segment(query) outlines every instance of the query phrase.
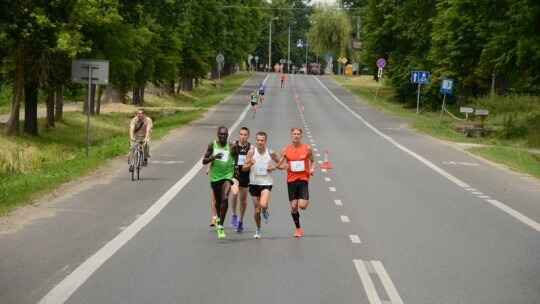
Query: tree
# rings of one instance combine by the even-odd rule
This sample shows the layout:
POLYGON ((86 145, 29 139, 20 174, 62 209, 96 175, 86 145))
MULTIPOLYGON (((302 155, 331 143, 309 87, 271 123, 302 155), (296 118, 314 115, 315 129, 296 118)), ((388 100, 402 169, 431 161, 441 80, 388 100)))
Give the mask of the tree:
POLYGON ((320 55, 328 53, 332 53, 336 59, 339 56, 345 56, 351 52, 351 46, 350 39, 352 31, 352 27, 349 16, 342 11, 338 9, 337 5, 316 5, 314 14, 309 18, 312 25, 310 30, 308 33, 308 41, 310 49, 315 53, 320 55))

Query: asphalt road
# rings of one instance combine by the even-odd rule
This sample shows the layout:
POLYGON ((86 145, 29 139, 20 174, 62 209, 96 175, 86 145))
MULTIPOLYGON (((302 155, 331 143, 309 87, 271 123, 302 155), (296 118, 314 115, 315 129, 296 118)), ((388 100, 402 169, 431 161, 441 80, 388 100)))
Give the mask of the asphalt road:
POLYGON ((253 119, 247 105, 249 92, 265 77, 258 74, 233 96, 213 109, 205 117, 154 145, 150 164, 142 173, 142 180, 131 182, 126 165, 111 165, 107 173, 99 174, 84 187, 36 206, 41 215, 16 231, 0 234, 0 303, 387 303, 540 303, 540 183, 525 176, 507 171, 470 155, 452 145, 419 135, 406 128, 406 123, 379 113, 326 78, 305 75, 289 76, 285 88, 280 88, 278 74, 268 76, 266 100, 253 119), (268 133, 268 147, 277 151, 290 142, 290 128, 296 124, 304 129, 303 141, 315 149, 320 168, 326 150, 332 169, 316 172, 310 183, 310 206, 300 215, 305 237, 296 240, 286 192, 285 172, 274 172, 275 185, 271 194, 269 224, 263 224, 262 240, 254 240, 253 207, 249 198, 244 232, 239 234, 227 223, 227 240, 218 240, 214 229, 207 227, 210 219, 208 177, 204 175, 201 158, 220 125, 229 127, 234 140, 240 125, 250 128, 252 142, 258 130, 268 133))

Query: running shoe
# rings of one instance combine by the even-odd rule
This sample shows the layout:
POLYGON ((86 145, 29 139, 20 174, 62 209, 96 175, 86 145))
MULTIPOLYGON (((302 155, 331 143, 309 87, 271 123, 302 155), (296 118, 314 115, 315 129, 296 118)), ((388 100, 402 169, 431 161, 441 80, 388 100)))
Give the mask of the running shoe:
POLYGON ((263 211, 263 217, 265 221, 265 223, 268 223, 269 213, 268 211, 263 211))
POLYGON ((216 217, 212 217, 210 225, 210 227, 214 227, 216 223, 216 217))
POLYGON ((259 229, 257 229, 254 236, 255 239, 260 239, 261 237, 261 230, 259 229))
POLYGON ((303 233, 301 226, 300 228, 297 228, 294 234, 294 237, 302 237, 302 233, 303 233))
POLYGON ((217 218, 216 216, 215 225, 217 230, 220 225, 220 218, 217 218))
POLYGON ((238 221, 237 216, 238 215, 234 214, 232 216, 231 222, 232 226, 236 226, 235 227, 238 225, 238 221))
POLYGON ((237 232, 240 233, 243 231, 243 222, 241 221, 239 221, 237 227, 237 232))
POLYGON ((224 231, 223 226, 219 225, 217 229, 218 237, 220 239, 225 239, 226 236, 224 231))

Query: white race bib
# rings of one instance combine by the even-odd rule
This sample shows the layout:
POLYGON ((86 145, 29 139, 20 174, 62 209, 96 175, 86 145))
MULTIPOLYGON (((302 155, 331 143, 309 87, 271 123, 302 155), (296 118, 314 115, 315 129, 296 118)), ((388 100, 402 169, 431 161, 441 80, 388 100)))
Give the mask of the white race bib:
POLYGON ((265 165, 255 165, 255 173, 256 175, 263 176, 268 175, 267 166, 265 165))
POLYGON ((229 151, 223 150, 215 150, 214 152, 214 156, 220 153, 224 154, 222 155, 221 159, 217 158, 216 159, 216 160, 224 162, 227 162, 228 160, 229 155, 229 151))
POLYGON ((298 172, 305 171, 305 165, 304 161, 291 161, 290 164, 290 168, 292 172, 298 172))
POLYGON ((246 159, 246 155, 238 155, 238 163, 236 164, 241 165, 243 165, 244 164, 246 159))

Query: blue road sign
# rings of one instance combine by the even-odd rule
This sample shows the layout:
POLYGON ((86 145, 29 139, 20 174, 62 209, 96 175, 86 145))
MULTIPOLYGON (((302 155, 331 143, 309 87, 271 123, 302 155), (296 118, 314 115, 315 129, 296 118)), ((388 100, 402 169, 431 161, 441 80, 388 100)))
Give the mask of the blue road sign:
POLYGON ((333 55, 331 53, 327 53, 326 56, 326 62, 333 62, 333 55))
POLYGON ((454 80, 449 78, 443 78, 441 81, 440 93, 445 94, 452 94, 453 87, 454 83, 454 80))
POLYGON ((411 78, 411 83, 425 84, 429 83, 430 73, 431 72, 425 71, 412 71, 411 78))

